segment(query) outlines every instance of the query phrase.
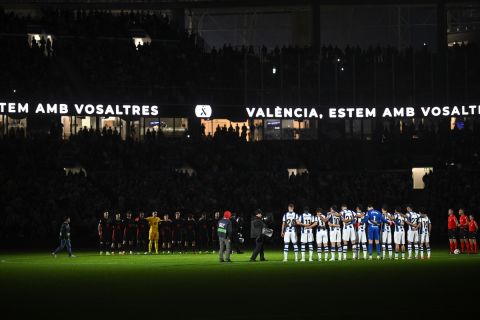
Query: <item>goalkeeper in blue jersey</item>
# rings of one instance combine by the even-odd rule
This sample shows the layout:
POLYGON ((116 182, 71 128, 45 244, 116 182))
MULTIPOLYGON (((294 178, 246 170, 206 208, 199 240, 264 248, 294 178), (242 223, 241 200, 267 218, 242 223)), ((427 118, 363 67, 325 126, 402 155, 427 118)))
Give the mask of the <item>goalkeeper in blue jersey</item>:
POLYGON ((368 224, 368 244, 369 260, 372 260, 373 242, 375 240, 377 255, 377 259, 380 259, 380 227, 382 223, 387 223, 387 220, 384 215, 378 211, 374 209, 372 205, 367 206, 368 211, 364 217, 364 222, 368 224))

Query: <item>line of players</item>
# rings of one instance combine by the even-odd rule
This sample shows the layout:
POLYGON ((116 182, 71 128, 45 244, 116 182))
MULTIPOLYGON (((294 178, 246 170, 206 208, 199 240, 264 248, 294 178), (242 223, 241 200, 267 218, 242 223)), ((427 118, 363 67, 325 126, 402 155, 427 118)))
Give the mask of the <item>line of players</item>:
POLYGON ((144 213, 140 212, 135 218, 130 210, 126 214, 124 219, 120 213, 116 213, 113 217, 106 210, 98 224, 98 231, 100 250, 100 255, 104 254, 108 255, 117 253, 122 255, 127 253, 132 254, 142 254, 152 253, 153 247, 155 247, 155 251, 158 255, 160 242, 164 253, 170 253, 175 252, 180 253, 188 251, 196 252, 197 248, 202 252, 214 252, 218 245, 217 226, 217 222, 219 219, 219 212, 216 212, 212 219, 203 212, 197 221, 191 213, 185 220, 180 212, 176 212, 172 220, 169 214, 164 214, 162 220, 157 216, 157 212, 154 211, 150 217, 146 217, 144 213))
POLYGON ((341 211, 337 213, 337 207, 333 204, 326 213, 320 207, 316 210, 315 215, 310 213, 308 208, 304 208, 304 212, 300 214, 294 213, 294 204, 288 204, 288 210, 284 215, 282 221, 282 230, 281 235, 284 240, 284 261, 288 261, 288 254, 291 243, 293 246, 295 261, 299 261, 297 240, 300 233, 301 253, 301 261, 305 261, 305 255, 307 247, 309 252, 309 261, 313 261, 314 249, 314 241, 317 245, 317 260, 322 262, 322 252, 324 260, 335 261, 337 252, 337 260, 347 260, 348 245, 351 244, 353 260, 360 259, 360 249, 363 254, 363 259, 367 259, 367 240, 368 242, 368 259, 372 260, 373 242, 376 246, 377 259, 386 259, 386 252, 388 248, 388 258, 393 259, 392 234, 395 246, 395 259, 399 259, 399 254, 405 260, 405 230, 407 229, 407 237, 408 259, 419 258, 424 259, 424 247, 427 252, 427 258, 430 259, 431 255, 429 240, 432 224, 425 211, 421 208, 417 214, 410 205, 405 206, 407 212, 403 213, 400 207, 395 208, 394 214, 389 212, 387 207, 383 206, 380 212, 374 209, 372 205, 367 206, 367 212, 362 211, 362 205, 357 205, 355 211, 349 210, 346 204, 341 204, 341 211), (382 256, 380 252, 380 242, 382 249, 382 256))
POLYGON ((458 209, 459 215, 459 221, 457 218, 453 209, 450 208, 448 211, 448 235, 450 247, 450 254, 459 253, 478 254, 477 240, 476 242, 477 233, 479 228, 473 214, 467 216, 463 208, 458 209), (458 250, 457 235, 460 241, 461 247, 461 251, 458 250))

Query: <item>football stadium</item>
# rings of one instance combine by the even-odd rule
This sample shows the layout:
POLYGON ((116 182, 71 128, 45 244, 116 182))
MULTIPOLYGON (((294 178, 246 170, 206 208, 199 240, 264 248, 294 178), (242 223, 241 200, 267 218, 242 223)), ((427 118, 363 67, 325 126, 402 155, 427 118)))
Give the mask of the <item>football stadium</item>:
POLYGON ((200 319, 474 318, 478 312, 480 258, 477 247, 480 196, 480 4, 476 1, 420 0, 0 0, 0 315, 2 319, 92 319, 139 318, 200 319))

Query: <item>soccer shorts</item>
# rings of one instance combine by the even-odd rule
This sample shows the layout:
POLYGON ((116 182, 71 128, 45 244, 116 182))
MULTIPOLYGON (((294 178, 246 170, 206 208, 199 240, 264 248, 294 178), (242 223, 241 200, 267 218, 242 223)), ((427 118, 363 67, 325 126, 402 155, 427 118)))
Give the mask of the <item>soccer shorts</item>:
POLYGON ((408 230, 407 235, 407 241, 410 243, 418 243, 419 239, 419 234, 418 230, 408 230))
POLYGON ((330 230, 330 242, 333 243, 340 243, 341 241, 341 232, 339 228, 338 229, 334 229, 330 230))
POLYGON ((284 235, 284 242, 287 243, 287 244, 291 242, 291 243, 296 244, 297 242, 297 236, 295 232, 285 232, 284 235))
POLYGON ((357 242, 360 243, 366 243, 367 241, 366 233, 364 229, 359 229, 357 232, 357 242))
POLYGON ((460 228, 459 231, 459 239, 467 239, 468 237, 468 233, 466 229, 460 228))
POLYGON ((382 244, 391 244, 392 242, 392 236, 391 231, 383 231, 382 234, 382 244))
POLYGON ((419 234, 420 240, 420 244, 429 243, 429 233, 421 233, 423 234, 419 234))
POLYGON ((404 245, 405 243, 405 232, 403 231, 396 231, 394 234, 394 240, 395 244, 400 245, 404 245))
POLYGON ((122 239, 126 242, 133 242, 135 239, 135 232, 131 230, 130 230, 126 232, 125 231, 124 239, 122 239))
POLYGON ((375 226, 369 226, 368 231, 368 240, 379 240, 379 228, 375 226))
POLYGON ((476 233, 478 232, 469 232, 469 236, 468 234, 469 239, 474 240, 476 240, 476 233))
POLYGON ((324 246, 327 246, 328 244, 328 235, 327 230, 318 230, 316 234, 316 241, 318 246, 319 246, 323 243, 324 246))
POLYGON ((163 243, 171 242, 172 240, 172 235, 171 230, 165 229, 166 230, 161 230, 162 240, 163 243))
POLYGON ((356 241, 356 236, 354 227, 350 225, 345 227, 344 226, 343 233, 342 237, 343 241, 356 241))
POLYGON ((154 241, 158 241, 159 239, 159 232, 157 231, 149 231, 149 240, 154 241))
POLYGON ((301 243, 308 243, 313 242, 314 239, 313 234, 314 233, 302 233, 301 236, 301 243))
POLYGON ((457 234, 456 229, 449 229, 448 232, 448 238, 454 240, 456 239, 457 234))
MULTIPOLYGON (((179 230, 175 230, 172 234, 172 241, 175 242, 182 242, 184 238, 183 233, 183 231, 179 230)), ((214 240, 218 240, 218 236, 217 238, 214 240)))
POLYGON ((186 234, 185 241, 188 242, 194 242, 195 240, 195 232, 191 231, 187 231, 186 234))

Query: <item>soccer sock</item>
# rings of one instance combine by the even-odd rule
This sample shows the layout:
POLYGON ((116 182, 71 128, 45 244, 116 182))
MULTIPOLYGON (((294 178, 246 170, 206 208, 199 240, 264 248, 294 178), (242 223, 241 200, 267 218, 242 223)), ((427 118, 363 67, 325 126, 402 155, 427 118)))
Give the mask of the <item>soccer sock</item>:
POLYGON ((335 260, 335 248, 333 245, 331 248, 331 259, 334 260, 335 260))
POLYGON ((305 258, 305 245, 303 242, 301 245, 301 252, 302 260, 306 259, 305 258))
POLYGON ((421 258, 424 258, 424 249, 423 245, 420 249, 420 254, 421 258))
POLYGON ((150 254, 152 250, 153 241, 151 240, 150 240, 148 246, 148 250, 150 254))
POLYGON ((367 253, 367 245, 364 243, 362 246, 363 255, 364 259, 366 259, 367 253))
POLYGON ((385 258, 386 254, 386 248, 385 244, 382 244, 382 257, 385 258))
POLYGON ((326 261, 328 257, 329 249, 328 244, 326 244, 324 248, 324 253, 325 251, 324 257, 326 261))
POLYGON ((391 244, 389 244, 388 247, 389 254, 389 258, 392 258, 393 253, 393 249, 391 244))
POLYGON ((427 247, 427 256, 429 259, 431 255, 431 251, 430 247, 427 247))
POLYGON ((298 246, 295 242, 293 245, 294 249, 295 260, 298 260, 298 246))
POLYGON ((406 258, 405 257, 405 251, 402 251, 402 259, 406 258))
POLYGON ((419 257, 418 256, 419 251, 419 247, 418 244, 416 244, 414 245, 415 253, 415 258, 419 257))
POLYGON ((284 244, 284 260, 287 260, 288 258, 289 244, 284 244))
POLYGON ((457 249, 458 247, 458 243, 456 239, 454 241, 454 249, 457 249))
POLYGON ((412 245, 410 244, 407 245, 408 249, 408 257, 411 258, 412 252, 412 245))
POLYGON ((321 256, 322 252, 322 248, 320 243, 319 245, 317 242, 317 251, 318 259, 319 261, 323 258, 321 256))
POLYGON ((368 245, 368 252, 371 257, 373 250, 373 245, 374 244, 370 243, 368 245))
POLYGON ((154 241, 155 249, 155 250, 158 255, 158 240, 156 240, 154 241))
POLYGON ((396 251, 395 254, 395 259, 398 259, 399 255, 398 251, 396 251))
POLYGON ((465 251, 465 243, 462 241, 460 242, 461 246, 461 252, 464 253, 465 251))
POLYGON ((466 248, 468 253, 470 253, 470 246, 468 240, 466 243, 465 241, 466 248))
POLYGON ((380 245, 378 242, 376 245, 377 256, 380 256, 380 245))
POLYGON ((357 249, 357 245, 355 244, 352 245, 353 258, 356 258, 358 256, 357 249))
POLYGON ((347 245, 343 245, 343 259, 347 260, 346 259, 348 247, 347 245))
POLYGON ((341 245, 338 245, 337 250, 338 255, 338 259, 341 260, 342 258, 342 254, 343 250, 341 245))
POLYGON ((312 260, 313 258, 313 254, 314 248, 313 250, 313 245, 311 242, 309 245, 309 260, 312 260))
POLYGON ((450 253, 453 253, 454 249, 454 247, 453 242, 449 242, 450 248, 450 253))

